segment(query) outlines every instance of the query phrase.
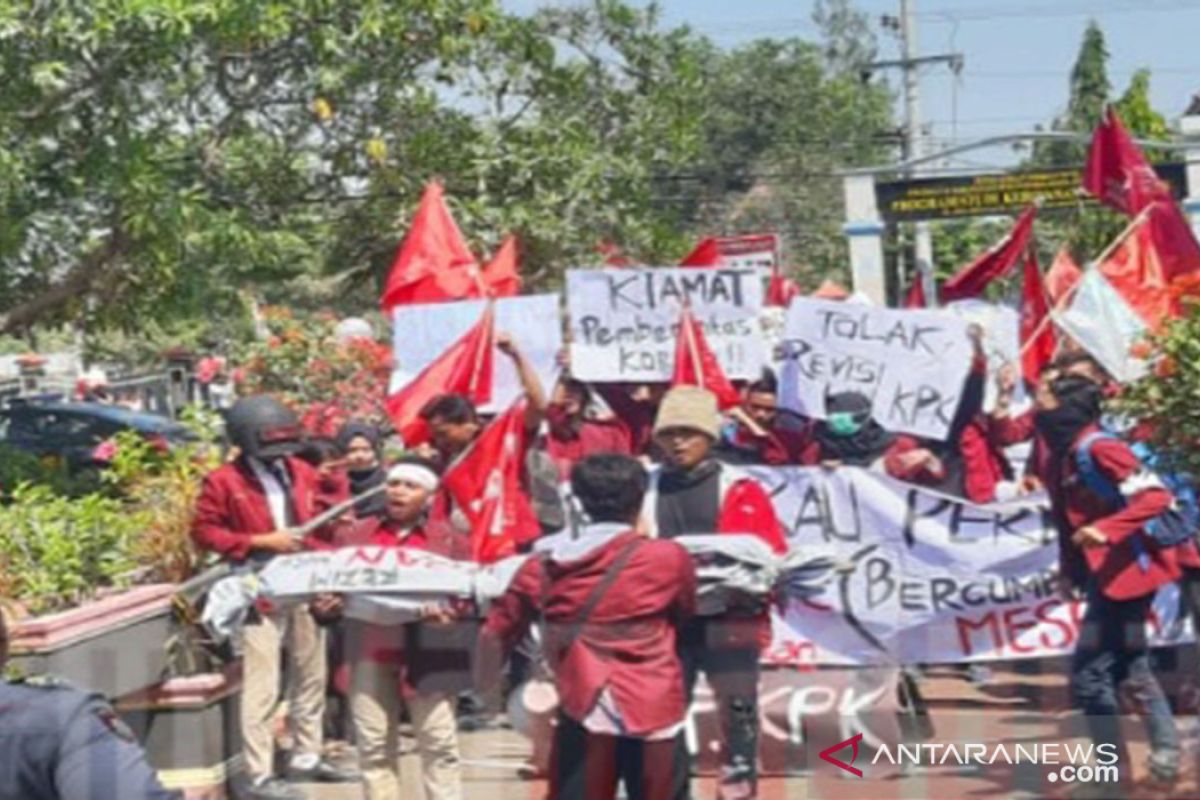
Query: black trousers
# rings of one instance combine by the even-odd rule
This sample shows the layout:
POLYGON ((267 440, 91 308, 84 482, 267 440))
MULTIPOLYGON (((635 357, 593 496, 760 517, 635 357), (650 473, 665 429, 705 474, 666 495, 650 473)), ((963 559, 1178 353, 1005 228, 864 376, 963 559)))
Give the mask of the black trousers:
POLYGON ((721 740, 721 765, 718 783, 718 797, 723 798, 749 798, 757 796, 757 752, 759 725, 758 694, 760 671, 757 635, 759 622, 751 618, 741 619, 696 619, 684 629, 680 644, 688 703, 692 702, 698 675, 703 672, 715 695, 721 740))
POLYGON ((589 732, 579 723, 560 713, 556 730, 550 773, 550 800, 613 800, 617 795, 618 784, 624 784, 627 800, 687 800, 689 777, 682 732, 674 738, 657 741, 649 741, 628 737, 610 736, 589 732))

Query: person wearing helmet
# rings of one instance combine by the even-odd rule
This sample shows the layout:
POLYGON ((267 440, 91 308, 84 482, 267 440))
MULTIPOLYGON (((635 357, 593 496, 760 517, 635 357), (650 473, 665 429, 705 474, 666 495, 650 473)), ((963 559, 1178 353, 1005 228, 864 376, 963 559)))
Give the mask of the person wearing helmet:
MULTIPOLYGON (((240 398, 226 414, 227 434, 238 451, 237 457, 204 477, 191 533, 198 548, 216 553, 237 567, 261 565, 279 553, 292 553, 316 543, 302 540, 293 532, 339 498, 328 496, 338 488, 336 482, 324 482, 316 469, 295 455, 303 441, 298 417, 279 401, 264 394, 240 398)), ((359 776, 338 768, 321 758, 326 670, 324 635, 305 606, 265 613, 255 611, 242 631, 243 675, 241 722, 247 784, 242 795, 253 800, 297 800, 305 795, 274 775, 273 719, 280 692, 281 657, 285 652, 290 666, 290 715, 296 744, 285 777, 294 782, 355 782, 359 776)))

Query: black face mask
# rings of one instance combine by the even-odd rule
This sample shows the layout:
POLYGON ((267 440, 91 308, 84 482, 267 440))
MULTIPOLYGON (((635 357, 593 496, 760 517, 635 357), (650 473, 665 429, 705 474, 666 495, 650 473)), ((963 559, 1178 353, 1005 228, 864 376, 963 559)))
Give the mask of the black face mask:
POLYGON ((1099 387, 1089 381, 1078 378, 1066 378, 1053 383, 1052 390, 1059 401, 1059 407, 1052 410, 1039 410, 1035 416, 1035 428, 1054 452, 1066 453, 1084 429, 1098 421, 1101 413, 1101 392, 1099 387))

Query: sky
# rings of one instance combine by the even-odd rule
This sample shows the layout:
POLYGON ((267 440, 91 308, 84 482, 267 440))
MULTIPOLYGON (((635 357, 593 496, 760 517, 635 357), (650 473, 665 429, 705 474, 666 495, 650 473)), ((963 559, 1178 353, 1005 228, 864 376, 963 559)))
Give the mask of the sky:
MULTIPOLYGON (((920 55, 960 52, 965 57, 965 68, 958 78, 941 64, 923 69, 921 83, 922 113, 935 149, 997 135, 1031 131, 1037 123, 1047 124, 1065 109, 1069 90, 1069 74, 1089 18, 1099 21, 1110 52, 1109 77, 1118 97, 1136 69, 1150 68, 1153 105, 1174 125, 1200 86, 1200 0, 913 0, 917 14, 918 42, 920 55)), ((816 38, 817 32, 811 20, 813 0, 658 0, 666 25, 687 24, 727 48, 765 36, 816 38)), ((900 0, 855 0, 856 7, 868 14, 877 30, 881 59, 899 58, 899 42, 877 27, 882 14, 898 15, 900 0)), ((955 165, 978 168, 1008 166, 1016 158, 1009 150, 992 148, 957 158, 955 165)), ((513 12, 527 13, 543 5, 572 5, 571 0, 501 0, 513 12)), ((889 83, 899 89, 899 74, 893 72, 889 83)), ((897 120, 904 118, 898 99, 897 120)), ((643 6, 646 0, 629 0, 643 6)))

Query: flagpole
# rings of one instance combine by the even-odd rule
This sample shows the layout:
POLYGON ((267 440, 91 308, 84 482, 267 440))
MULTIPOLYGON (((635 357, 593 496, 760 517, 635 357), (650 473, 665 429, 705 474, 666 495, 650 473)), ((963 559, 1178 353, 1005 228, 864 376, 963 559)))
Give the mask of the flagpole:
MULTIPOLYGON (((1085 278, 1081 277, 1059 298, 1043 319, 1029 336, 1019 352, 1023 356, 1036 341, 1047 325, 1052 323, 1054 314, 1062 310, 1073 297, 1085 278)), ((1139 213, 1105 249, 1102 253, 1090 262, 1084 271, 1086 276, 1087 270, 1093 268, 1107 259, 1134 231, 1141 224, 1145 221, 1153 204, 1150 204, 1139 213)))

